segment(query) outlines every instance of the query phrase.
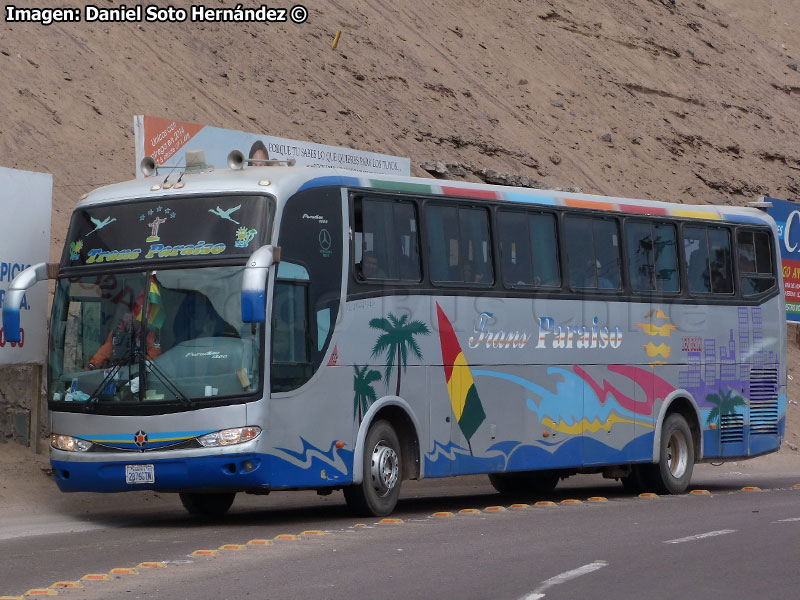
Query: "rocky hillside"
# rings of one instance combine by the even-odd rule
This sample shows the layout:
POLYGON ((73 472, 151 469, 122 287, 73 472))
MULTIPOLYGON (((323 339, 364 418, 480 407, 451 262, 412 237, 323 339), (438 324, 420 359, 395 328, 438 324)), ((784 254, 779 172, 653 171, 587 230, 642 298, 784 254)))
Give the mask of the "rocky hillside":
POLYGON ((493 0, 485 2, 363 2, 340 0, 311 6, 305 24, 77 23, 49 25, 3 23, 0 27, 0 106, 0 165, 54 173, 54 252, 61 244, 68 214, 78 197, 95 186, 134 176, 132 115, 146 114, 409 156, 416 176, 428 169, 446 177, 479 179, 507 173, 532 186, 577 187, 586 192, 689 202, 742 203, 760 194, 800 198, 800 15, 793 0, 752 3, 748 0, 493 0), (339 28, 343 33, 335 51, 330 43, 339 28))
MULTIPOLYGON (((338 0, 314 3, 305 24, 77 23, 48 25, 0 22, 0 165, 54 174, 53 258, 59 255, 70 209, 83 193, 99 185, 134 176, 133 114, 147 114, 411 157, 413 174, 516 182, 534 186, 578 188, 586 192, 687 202, 741 204, 761 194, 800 199, 800 15, 795 0, 526 0, 370 2, 338 0), (331 45, 336 30, 343 31, 336 50, 331 45)), ((234 6, 214 0, 207 5, 234 6)))

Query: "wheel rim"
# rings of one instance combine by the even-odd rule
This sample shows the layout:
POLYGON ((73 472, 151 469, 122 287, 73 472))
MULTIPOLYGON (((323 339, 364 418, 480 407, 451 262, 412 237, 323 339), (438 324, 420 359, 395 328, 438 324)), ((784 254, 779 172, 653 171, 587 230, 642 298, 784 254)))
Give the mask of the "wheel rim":
POLYGON ((688 441, 682 432, 678 431, 674 431, 671 435, 666 449, 667 455, 667 466, 672 476, 677 479, 682 478, 686 472, 688 464, 688 441))
POLYGON ((373 486, 378 495, 382 497, 388 495, 395 487, 398 479, 399 465, 399 457, 395 450, 388 445, 385 441, 381 440, 375 446, 372 452, 371 463, 371 475, 373 486))

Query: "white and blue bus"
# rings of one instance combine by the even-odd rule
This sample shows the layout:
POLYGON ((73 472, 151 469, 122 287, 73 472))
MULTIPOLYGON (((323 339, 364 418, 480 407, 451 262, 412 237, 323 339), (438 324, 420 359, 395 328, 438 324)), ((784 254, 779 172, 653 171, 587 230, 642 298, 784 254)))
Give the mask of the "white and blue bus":
POLYGON ((289 489, 343 490, 347 503, 359 513, 384 516, 394 509, 403 480, 485 473, 501 493, 531 493, 552 489, 560 479, 578 473, 602 473, 631 489, 680 494, 688 488, 695 462, 746 458, 778 450, 784 433, 786 404, 785 311, 775 224, 765 213, 749 208, 700 206, 309 168, 237 165, 230 169, 201 168, 104 187, 89 194, 75 206, 60 265, 35 265, 16 279, 2 309, 7 340, 19 326, 18 304, 25 289, 42 279, 55 278, 48 361, 52 469, 61 491, 117 492, 143 489, 178 492, 188 511, 201 515, 224 514, 238 492, 262 494, 289 489))

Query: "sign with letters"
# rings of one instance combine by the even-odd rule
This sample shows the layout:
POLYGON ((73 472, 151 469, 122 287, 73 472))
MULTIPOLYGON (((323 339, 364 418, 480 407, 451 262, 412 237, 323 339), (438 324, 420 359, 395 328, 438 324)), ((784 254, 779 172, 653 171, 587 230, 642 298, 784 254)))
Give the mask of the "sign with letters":
POLYGON ((218 168, 227 168, 227 155, 232 150, 239 150, 248 158, 266 158, 280 160, 295 159, 296 165, 335 169, 343 169, 368 173, 410 176, 410 158, 401 157, 289 139, 274 136, 220 128, 147 115, 136 115, 134 119, 136 154, 136 174, 139 179, 143 176, 140 165, 142 158, 151 155, 157 164, 172 165, 184 165, 186 150, 204 150, 207 163, 218 168), (269 155, 256 154, 260 147, 269 155))
MULTIPOLYGON (((50 254, 51 215, 52 197, 52 175, 0 167, 0 204, 6 217, 0 221, 0 307, 13 278, 30 265, 48 261, 50 254)), ((20 311, 21 339, 19 343, 7 342, 2 328, 0 328, 0 365, 43 364, 46 356, 46 331, 48 300, 48 285, 40 282, 25 292, 20 311)))
POLYGON ((779 244, 782 260, 782 272, 784 285, 787 321, 800 323, 800 204, 783 200, 771 198, 764 198, 773 204, 766 212, 776 221, 779 238, 779 244))

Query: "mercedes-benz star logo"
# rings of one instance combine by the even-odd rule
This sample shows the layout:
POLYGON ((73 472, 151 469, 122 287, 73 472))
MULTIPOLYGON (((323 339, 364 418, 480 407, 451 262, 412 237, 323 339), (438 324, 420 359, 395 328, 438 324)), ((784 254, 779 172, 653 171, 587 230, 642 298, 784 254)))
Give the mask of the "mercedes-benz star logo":
POLYGON ((330 232, 326 229, 322 229, 319 234, 319 239, 320 247, 324 250, 329 250, 332 242, 330 232))

